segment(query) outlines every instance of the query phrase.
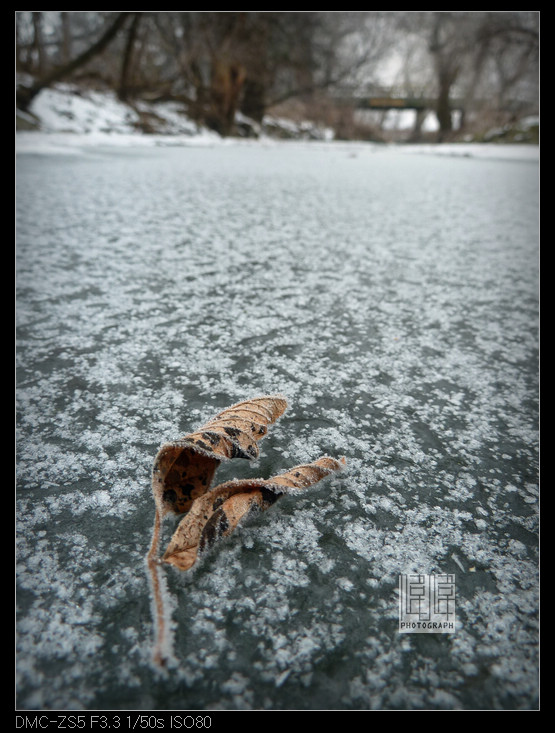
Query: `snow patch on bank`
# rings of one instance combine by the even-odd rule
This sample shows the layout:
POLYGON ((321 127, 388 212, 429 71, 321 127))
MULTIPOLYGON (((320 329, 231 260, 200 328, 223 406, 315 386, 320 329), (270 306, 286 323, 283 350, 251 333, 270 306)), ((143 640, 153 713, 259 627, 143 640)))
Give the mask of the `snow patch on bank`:
MULTIPOLYGON (((238 114, 237 122, 240 127, 251 126, 257 138, 222 138, 215 132, 200 126, 188 118, 183 107, 175 102, 149 103, 141 100, 132 106, 119 100, 114 92, 83 90, 71 84, 59 84, 40 92, 31 104, 30 114, 17 113, 38 122, 38 129, 17 131, 16 147, 17 153, 44 153, 75 154, 99 146, 145 147, 160 146, 193 146, 247 144, 297 144, 308 140, 312 145, 329 143, 349 149, 354 154, 375 145, 358 142, 334 142, 332 129, 316 129, 313 123, 292 121, 267 115, 263 125, 258 125, 238 114), (145 134, 143 127, 145 120, 152 120, 153 132, 145 134)), ((393 144, 386 146, 408 153, 428 154, 457 157, 490 157, 538 161, 540 146, 519 144, 471 143, 437 144, 393 144)), ((537 124, 537 118, 529 118, 528 124, 537 124)))

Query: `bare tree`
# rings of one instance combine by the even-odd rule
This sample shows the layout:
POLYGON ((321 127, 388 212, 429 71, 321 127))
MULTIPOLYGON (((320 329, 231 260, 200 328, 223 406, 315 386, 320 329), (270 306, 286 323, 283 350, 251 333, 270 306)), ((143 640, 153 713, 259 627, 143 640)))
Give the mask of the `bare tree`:
POLYGON ((490 14, 483 28, 484 44, 487 44, 490 51, 489 58, 490 63, 485 72, 490 71, 490 77, 494 90, 497 109, 507 108, 511 112, 512 103, 511 94, 523 97, 524 101, 531 102, 537 99, 539 79, 539 33, 537 13, 520 11, 512 13, 490 14))
POLYGON ((139 25, 142 17, 142 13, 136 12, 132 14, 132 19, 127 29, 125 46, 123 56, 118 92, 119 98, 123 101, 128 98, 130 90, 130 77, 132 66, 134 47, 136 42, 139 25))
POLYGON ((33 48, 36 53, 37 61, 37 70, 39 74, 43 73, 46 65, 46 60, 43 37, 42 22, 42 13, 39 11, 32 11, 32 17, 34 34, 33 41, 33 48))
POLYGON ((225 135, 232 133, 238 111, 259 123, 269 108, 294 98, 327 114, 334 103, 333 90, 360 89, 377 79, 377 70, 393 48, 405 64, 400 73, 409 94, 413 94, 415 82, 422 86, 418 95, 434 98, 441 139, 448 139, 453 131, 453 98, 464 99, 464 109, 477 110, 480 95, 499 108, 508 106, 511 95, 527 86, 532 90, 538 62, 538 14, 534 11, 120 11, 17 11, 17 67, 35 78, 17 91, 18 106, 26 108, 39 91, 62 79, 98 80, 116 91, 121 99, 132 103, 135 96, 182 101, 191 117, 225 135))
POLYGON ((476 18, 472 13, 456 11, 434 11, 431 17, 428 45, 428 49, 433 59, 437 89, 436 115, 438 120, 440 130, 439 135, 440 140, 450 137, 453 129, 453 121, 450 97, 454 86, 460 75, 472 47, 471 40, 477 35, 475 26, 476 18))
POLYGON ((431 60, 434 77, 434 87, 429 93, 436 98, 435 112, 439 123, 439 140, 449 139, 453 131, 453 99, 455 95, 464 100, 463 113, 477 107, 479 93, 498 109, 507 104, 508 93, 532 74, 537 66, 538 44, 537 14, 518 11, 416 11, 397 15, 397 24, 402 31, 418 37, 425 43, 431 60))
POLYGON ((62 63, 65 64, 69 63, 72 53, 71 23, 71 14, 66 11, 62 11, 60 14, 62 36, 61 47, 61 55, 62 63))
POLYGON ((92 59, 98 55, 113 41, 128 19, 130 13, 126 12, 117 13, 115 18, 105 29, 100 38, 80 54, 65 64, 55 68, 37 78, 31 86, 19 88, 17 94, 17 104, 22 109, 27 109, 31 102, 40 91, 56 82, 68 77, 76 70, 86 64, 92 59))
POLYGON ((225 135, 232 131, 237 110, 259 122, 269 106, 294 96, 309 95, 320 89, 326 89, 346 78, 360 60, 361 48, 365 59, 368 49, 364 44, 350 47, 350 55, 344 53, 344 41, 360 29, 360 18, 348 13, 301 12, 277 11, 173 12, 153 13, 152 18, 156 34, 151 36, 151 42, 156 45, 163 59, 159 66, 160 76, 157 86, 161 96, 177 98, 186 104, 191 116, 225 135))

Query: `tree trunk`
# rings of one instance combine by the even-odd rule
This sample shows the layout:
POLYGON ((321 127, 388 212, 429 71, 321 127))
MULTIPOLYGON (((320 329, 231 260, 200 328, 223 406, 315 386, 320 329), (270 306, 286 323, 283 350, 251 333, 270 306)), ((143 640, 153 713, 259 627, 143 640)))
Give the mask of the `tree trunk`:
POLYGON ((449 23, 450 19, 445 17, 441 11, 435 11, 429 44, 428 48, 434 59, 435 68, 437 79, 437 91, 436 114, 439 125, 438 138, 440 142, 449 138, 453 129, 452 112, 450 102, 450 91, 459 73, 458 50, 449 37, 443 38, 445 25, 449 23))
POLYGON ((238 108, 239 99, 245 78, 245 70, 239 63, 228 63, 220 61, 215 61, 213 67, 210 93, 211 97, 211 108, 206 121, 209 126, 223 136, 227 136, 232 132, 235 118, 235 114, 238 108))
POLYGON ((32 11, 33 31, 34 32, 33 39, 33 48, 36 53, 37 58, 35 67, 39 76, 45 72, 46 64, 46 59, 42 35, 42 13, 39 11, 32 11))
POLYGON ((62 40, 62 47, 61 56, 63 64, 67 64, 71 57, 71 31, 70 14, 66 11, 62 11, 61 14, 62 40))
POLYGON ((440 73, 437 103, 436 108, 436 114, 439 125, 439 139, 441 141, 449 137, 452 132, 453 127, 452 118, 452 113, 449 99, 451 84, 448 78, 440 73))
POLYGON ((410 142, 419 142, 422 137, 422 126, 428 110, 416 110, 415 121, 411 134, 409 138, 410 142))
POLYGON ((130 73, 133 54, 133 50, 137 34, 138 27, 141 19, 141 12, 136 12, 134 16, 127 33, 127 37, 123 59, 118 94, 120 99, 124 101, 128 98, 130 82, 130 73))
POLYGON ((246 116, 258 123, 262 122, 265 113, 266 105, 266 88, 264 83, 255 79, 250 79, 247 77, 245 81, 243 95, 241 106, 241 112, 246 116))
POLYGON ((122 12, 117 15, 115 20, 106 30, 99 40, 92 45, 84 52, 68 63, 57 68, 36 81, 31 87, 23 88, 19 89, 17 93, 17 104, 20 109, 27 110, 31 102, 40 91, 54 83, 68 76, 103 51, 115 37, 123 26, 128 18, 130 12, 122 12))

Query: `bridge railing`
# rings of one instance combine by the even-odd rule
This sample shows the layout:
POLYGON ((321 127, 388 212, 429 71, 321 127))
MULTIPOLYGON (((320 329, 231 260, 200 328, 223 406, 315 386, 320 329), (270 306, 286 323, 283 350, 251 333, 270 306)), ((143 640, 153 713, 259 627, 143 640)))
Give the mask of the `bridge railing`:
MULTIPOLYGON (((425 89, 409 89, 402 87, 386 87, 371 86, 364 88, 344 88, 335 90, 333 97, 338 103, 348 105, 361 110, 382 110, 403 109, 421 111, 434 111, 437 107, 437 99, 427 94, 425 89)), ((449 99, 449 106, 452 111, 466 111, 483 108, 491 104, 491 100, 476 99, 470 100, 459 97, 454 97, 449 99)), ((517 100, 505 100, 502 104, 502 109, 506 111, 515 112, 525 109, 530 105, 526 102, 517 100)))

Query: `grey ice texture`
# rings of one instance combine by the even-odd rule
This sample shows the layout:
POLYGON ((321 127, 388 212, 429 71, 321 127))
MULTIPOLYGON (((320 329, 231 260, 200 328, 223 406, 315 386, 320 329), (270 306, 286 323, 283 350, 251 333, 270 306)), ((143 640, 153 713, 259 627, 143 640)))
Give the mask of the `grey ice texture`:
MULTIPOLYGON (((250 143, 126 147, 72 144, 55 150, 25 149, 17 157, 17 701, 21 709, 339 709, 535 709, 538 704, 538 159, 533 150, 483 147, 477 155, 432 148, 419 150, 358 144, 250 143), (257 462, 232 461, 218 471, 217 480, 271 475, 326 454, 347 457, 348 470, 278 504, 245 524, 186 575, 168 568, 167 579, 175 636, 176 666, 164 677, 151 667, 152 617, 145 563, 155 511, 149 479, 153 457, 162 442, 180 437, 239 399, 277 391, 288 396, 290 408, 263 439, 257 462), (398 634, 398 574, 454 572, 458 627, 454 634, 398 634)), ((167 541, 174 525, 163 525, 167 541)))

